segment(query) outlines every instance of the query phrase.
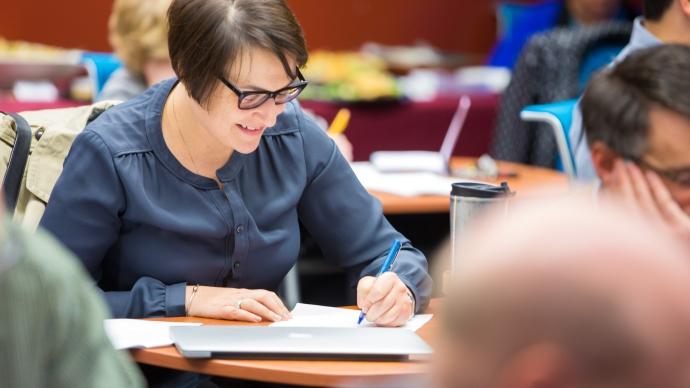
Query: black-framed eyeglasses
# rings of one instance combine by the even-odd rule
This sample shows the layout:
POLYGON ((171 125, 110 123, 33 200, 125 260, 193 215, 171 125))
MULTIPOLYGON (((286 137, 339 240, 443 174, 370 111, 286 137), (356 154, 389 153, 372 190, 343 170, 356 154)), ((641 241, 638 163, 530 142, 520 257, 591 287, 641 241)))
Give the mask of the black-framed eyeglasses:
POLYGON ((658 175, 668 180, 681 186, 690 187, 690 166, 670 169, 663 169, 653 165, 643 159, 638 159, 634 162, 641 167, 648 170, 652 171, 658 175))
POLYGON ((299 69, 295 69, 299 82, 295 83, 274 91, 243 91, 233 85, 230 81, 223 77, 219 76, 220 81, 238 96, 238 108, 242 110, 249 110, 259 107, 267 101, 272 98, 277 105, 288 103, 298 97, 301 92, 305 89, 309 82, 305 80, 299 69))

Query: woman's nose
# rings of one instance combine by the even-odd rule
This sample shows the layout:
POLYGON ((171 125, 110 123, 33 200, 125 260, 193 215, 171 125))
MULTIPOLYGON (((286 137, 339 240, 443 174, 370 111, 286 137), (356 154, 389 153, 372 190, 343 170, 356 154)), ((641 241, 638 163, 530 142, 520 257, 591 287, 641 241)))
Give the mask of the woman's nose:
POLYGON ((271 98, 261 106, 257 108, 257 114, 259 114, 263 123, 267 128, 275 125, 278 116, 283 112, 285 108, 285 104, 276 104, 271 98))

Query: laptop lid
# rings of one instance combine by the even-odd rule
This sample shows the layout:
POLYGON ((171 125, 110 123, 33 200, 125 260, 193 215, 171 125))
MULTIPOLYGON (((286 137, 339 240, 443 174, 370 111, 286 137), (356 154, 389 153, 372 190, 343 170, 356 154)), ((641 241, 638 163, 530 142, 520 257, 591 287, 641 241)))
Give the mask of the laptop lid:
POLYGON ((443 141, 439 152, 443 158, 446 166, 449 166, 450 161, 461 132, 464 126, 471 105, 471 101, 469 97, 464 94, 460 99, 457 107, 443 141))
POLYGON ((321 328, 222 326, 207 325, 170 327, 171 337, 179 352, 185 357, 196 358, 224 357, 231 358, 340 359, 393 360, 408 359, 429 359, 433 350, 416 334, 408 330, 389 328, 321 328))

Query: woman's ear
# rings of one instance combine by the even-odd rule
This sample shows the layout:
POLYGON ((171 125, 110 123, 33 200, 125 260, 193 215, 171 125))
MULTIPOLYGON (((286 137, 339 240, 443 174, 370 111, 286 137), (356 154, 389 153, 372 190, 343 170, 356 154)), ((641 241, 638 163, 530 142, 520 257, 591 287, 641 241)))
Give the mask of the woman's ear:
POLYGON ((605 144, 599 141, 595 141, 590 147, 592 162, 597 175, 604 185, 612 179, 615 163, 620 157, 619 155, 605 144))
POLYGON ((680 4, 682 10, 686 17, 690 17, 690 0, 678 0, 680 4))

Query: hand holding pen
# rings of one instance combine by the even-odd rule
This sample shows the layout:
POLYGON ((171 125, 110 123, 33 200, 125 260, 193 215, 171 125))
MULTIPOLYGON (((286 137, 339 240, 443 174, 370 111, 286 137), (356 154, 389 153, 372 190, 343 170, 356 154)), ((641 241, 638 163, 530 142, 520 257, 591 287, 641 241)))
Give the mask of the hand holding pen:
POLYGON ((410 291, 407 287, 394 272, 389 272, 401 247, 400 240, 395 240, 390 249, 388 255, 376 277, 368 276, 361 279, 358 284, 357 291, 357 304, 362 310, 362 317, 366 317, 367 321, 372 322, 380 326, 388 326, 392 327, 404 325, 414 313, 414 300, 410 291))

